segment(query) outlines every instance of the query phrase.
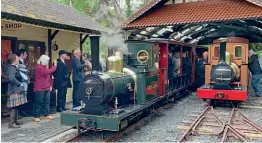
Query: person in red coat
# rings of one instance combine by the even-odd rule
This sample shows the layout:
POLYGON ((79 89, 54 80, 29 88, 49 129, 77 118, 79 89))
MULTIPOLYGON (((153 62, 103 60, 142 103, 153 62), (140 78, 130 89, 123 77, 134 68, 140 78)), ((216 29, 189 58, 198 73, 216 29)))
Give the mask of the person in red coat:
POLYGON ((45 119, 50 119, 48 120, 54 119, 54 117, 50 115, 50 105, 49 107, 50 101, 50 91, 52 91, 52 78, 51 80, 52 72, 53 74, 56 70, 57 65, 56 61, 54 61, 54 65, 53 67, 49 69, 48 66, 50 58, 46 55, 42 55, 37 62, 37 64, 35 70, 35 79, 34 86, 35 98, 34 117, 34 121, 36 122, 40 122, 40 111, 42 108, 43 106, 43 110, 45 119))

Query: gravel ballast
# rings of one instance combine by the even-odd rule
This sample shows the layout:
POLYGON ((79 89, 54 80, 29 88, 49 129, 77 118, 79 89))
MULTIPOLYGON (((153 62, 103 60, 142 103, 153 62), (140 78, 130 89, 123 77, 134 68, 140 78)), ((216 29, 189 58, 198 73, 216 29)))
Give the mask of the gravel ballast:
MULTIPOLYGON (((138 130, 136 130, 132 133, 127 135, 119 140, 121 142, 171 142, 178 141, 184 132, 176 127, 180 125, 185 125, 181 122, 192 118, 188 115, 193 114, 197 114, 193 111, 202 111, 206 108, 206 103, 198 98, 194 92, 193 94, 183 98, 178 101, 170 108, 161 112, 159 116, 154 119, 146 125, 142 127, 138 130)), ((249 118, 260 126, 262 126, 262 109, 253 109, 241 108, 242 113, 243 113, 249 118)), ((201 142, 219 142, 222 140, 216 136, 201 135, 199 136, 191 136, 188 141, 201 142)), ((222 111, 228 113, 230 113, 231 108, 227 107, 218 107, 214 109, 219 112, 222 111)))

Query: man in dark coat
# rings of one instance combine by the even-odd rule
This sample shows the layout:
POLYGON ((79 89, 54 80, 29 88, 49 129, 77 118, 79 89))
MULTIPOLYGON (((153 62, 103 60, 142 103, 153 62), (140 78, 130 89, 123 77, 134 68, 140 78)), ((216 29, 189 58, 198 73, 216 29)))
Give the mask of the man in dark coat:
POLYGON ((196 79, 197 86, 198 88, 205 84, 205 64, 209 63, 208 62, 208 54, 209 53, 205 52, 203 53, 203 57, 197 62, 196 71, 197 74, 196 79))
POLYGON ((80 100, 81 102, 81 100, 78 93, 79 85, 81 80, 82 80, 84 72, 84 68, 86 64, 87 63, 85 63, 80 59, 81 55, 81 53, 80 49, 76 49, 75 51, 74 49, 74 54, 72 62, 73 68, 73 108, 81 106, 80 100))
POLYGON ((68 66, 65 63, 66 58, 67 60, 67 52, 64 50, 60 50, 59 53, 59 59, 57 59, 57 68, 55 73, 54 74, 54 88, 58 90, 57 95, 57 112, 62 112, 63 110, 67 110, 65 106, 66 102, 66 100, 67 88, 70 87, 70 75, 68 66))
MULTIPOLYGON (((24 49, 19 49, 18 53, 17 54, 19 58, 19 65, 23 65, 22 66, 24 65, 24 68, 25 66, 28 71, 27 56, 28 56, 26 50, 24 49)), ((27 108, 25 107, 27 106, 23 105, 22 106, 21 105, 18 113, 19 114, 19 118, 22 118, 22 116, 27 117, 31 116, 29 115, 25 112, 23 111, 27 108)), ((30 81, 30 79, 28 73, 27 76, 28 80, 22 79, 23 84, 24 84, 25 91, 24 93, 27 98, 28 85, 30 81)))
POLYGON ((182 70, 183 74, 186 74, 187 76, 188 81, 191 82, 191 77, 192 69, 192 65, 190 59, 187 55, 187 53, 183 53, 182 62, 182 70))
POLYGON ((260 86, 260 77, 262 73, 262 70, 259 63, 258 56, 259 55, 255 55, 253 50, 250 50, 249 52, 249 56, 248 67, 252 75, 252 79, 251 83, 253 88, 255 92, 255 96, 258 97, 262 96, 261 95, 260 86))
POLYGON ((172 58, 172 54, 173 53, 169 52, 168 59, 168 79, 170 79, 174 77, 174 72, 175 64, 172 58))

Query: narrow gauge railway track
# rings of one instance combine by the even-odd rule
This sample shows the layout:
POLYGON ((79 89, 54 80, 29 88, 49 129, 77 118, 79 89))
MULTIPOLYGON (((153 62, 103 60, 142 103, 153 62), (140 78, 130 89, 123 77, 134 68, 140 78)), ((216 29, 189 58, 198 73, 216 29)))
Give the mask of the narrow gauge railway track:
MULTIPOLYGON (((129 133, 145 125, 149 122, 160 113, 164 110, 162 109, 167 109, 172 108, 172 107, 174 103, 172 102, 169 103, 155 110, 153 110, 153 112, 146 117, 143 118, 137 122, 133 124, 121 131, 117 132, 106 132, 111 135, 105 135, 102 130, 100 133, 102 132, 101 141, 98 142, 111 142, 119 140, 120 138, 129 133)), ((81 142, 82 135, 83 137, 85 133, 87 133, 88 135, 88 131, 84 133, 76 137, 67 141, 68 142, 81 142)), ((88 137, 84 139, 87 141, 89 141, 88 137)), ((97 133, 99 133, 98 131, 97 133)))
POLYGON ((238 108, 232 108, 231 112, 228 115, 224 112, 218 112, 214 110, 212 106, 207 106, 203 112, 200 112, 200 115, 190 115, 197 118, 195 120, 185 121, 182 122, 190 126, 179 126, 178 128, 185 130, 186 130, 181 137, 180 136, 179 142, 185 142, 192 135, 216 135, 221 138, 221 142, 225 142, 230 138, 228 137, 232 137, 242 142, 255 141, 257 140, 262 141, 262 128, 257 125, 252 121, 245 116, 238 108))

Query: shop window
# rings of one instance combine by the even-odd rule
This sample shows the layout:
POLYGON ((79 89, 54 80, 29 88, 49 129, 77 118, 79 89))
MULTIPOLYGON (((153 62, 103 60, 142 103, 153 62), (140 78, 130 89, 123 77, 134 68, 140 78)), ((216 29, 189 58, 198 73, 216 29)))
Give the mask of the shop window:
POLYGON ((235 49, 235 57, 242 57, 242 46, 236 46, 235 49))
POLYGON ((219 53, 220 49, 219 47, 215 47, 214 50, 214 57, 219 57, 219 53))

